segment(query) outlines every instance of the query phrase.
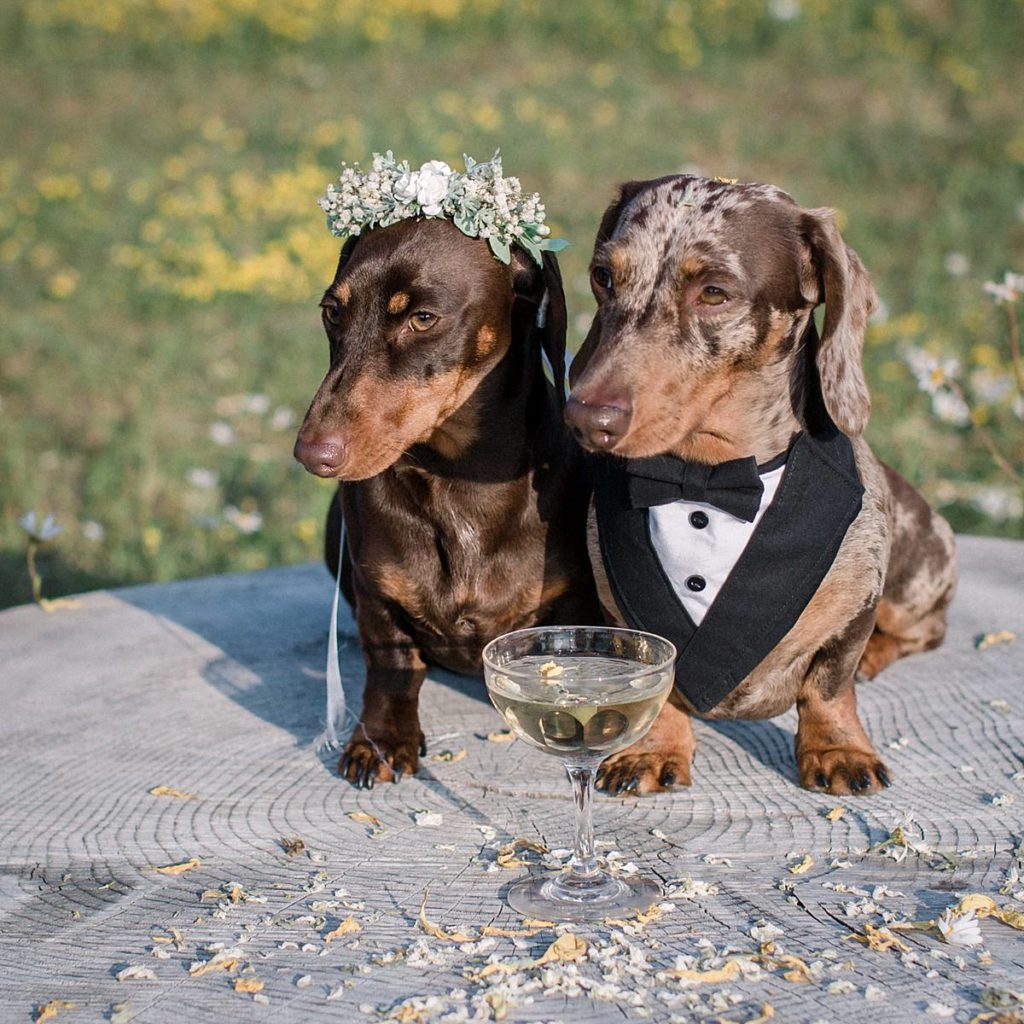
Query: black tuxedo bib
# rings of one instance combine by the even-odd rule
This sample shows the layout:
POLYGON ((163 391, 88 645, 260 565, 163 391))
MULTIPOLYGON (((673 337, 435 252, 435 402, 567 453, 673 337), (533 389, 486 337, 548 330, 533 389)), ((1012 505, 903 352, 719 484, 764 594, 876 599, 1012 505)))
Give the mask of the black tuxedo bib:
MULTIPOLYGON (((652 463, 662 478, 671 477, 673 487, 685 487, 695 476, 703 482, 711 471, 669 456, 632 460, 597 456, 593 460, 594 494, 602 561, 617 605, 629 626, 664 636, 677 647, 676 686, 698 711, 707 712, 727 696, 764 659, 794 625, 833 564, 848 528, 860 511, 864 490, 857 472, 852 443, 832 423, 816 434, 800 433, 791 446, 774 499, 764 511, 749 540, 698 626, 688 614, 668 577, 651 540, 649 506, 674 498, 649 495, 666 484, 649 482, 652 463)), ((756 477, 757 465, 751 460, 737 460, 716 474, 723 486, 749 489, 750 468, 756 477)), ((728 499, 710 493, 706 500, 729 509, 728 499)))

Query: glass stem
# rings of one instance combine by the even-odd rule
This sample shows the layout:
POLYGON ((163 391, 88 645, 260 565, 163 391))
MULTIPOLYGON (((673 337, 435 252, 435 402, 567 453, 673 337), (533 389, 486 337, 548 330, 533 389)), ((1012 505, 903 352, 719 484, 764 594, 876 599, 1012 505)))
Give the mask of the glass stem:
POLYGON ((600 872, 594 850, 594 835, 592 817, 592 806, 596 766, 588 765, 566 765, 566 770, 572 785, 575 816, 574 852, 568 866, 568 875, 574 878, 590 878, 600 872))

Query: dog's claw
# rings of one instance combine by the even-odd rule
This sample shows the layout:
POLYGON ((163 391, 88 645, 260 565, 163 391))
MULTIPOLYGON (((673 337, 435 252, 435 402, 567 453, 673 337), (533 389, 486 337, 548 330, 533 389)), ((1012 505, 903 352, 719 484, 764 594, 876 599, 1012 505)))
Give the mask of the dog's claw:
POLYGON ((804 750, 798 757, 800 784, 807 789, 825 791, 834 795, 867 795, 891 784, 891 779, 885 766, 873 751, 856 748, 828 748, 816 750, 804 750))
POLYGON ((401 734, 380 735, 373 731, 368 732, 364 729, 355 734, 338 760, 338 773, 359 789, 373 789, 377 781, 398 783, 404 774, 414 774, 418 766, 416 750, 421 748, 423 741, 416 733, 408 741, 401 734))

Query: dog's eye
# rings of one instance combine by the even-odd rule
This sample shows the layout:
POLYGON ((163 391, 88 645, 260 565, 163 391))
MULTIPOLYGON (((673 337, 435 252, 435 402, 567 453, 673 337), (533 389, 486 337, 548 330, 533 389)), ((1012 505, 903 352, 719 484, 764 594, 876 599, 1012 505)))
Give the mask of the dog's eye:
POLYGON ((715 286, 707 286, 702 289, 699 297, 699 301, 704 304, 713 305, 719 305, 727 301, 728 296, 722 289, 715 286))
POLYGON ((416 332, 423 332, 429 329, 436 322, 437 318, 434 314, 422 310, 416 312, 410 317, 409 324, 410 328, 416 332))
POLYGON ((613 280, 611 272, 607 267, 599 265, 593 268, 592 273, 592 278, 595 284, 602 290, 610 290, 613 284, 613 280))
POLYGON ((340 322, 340 308, 337 303, 325 300, 320 305, 323 320, 328 324, 335 326, 340 322))

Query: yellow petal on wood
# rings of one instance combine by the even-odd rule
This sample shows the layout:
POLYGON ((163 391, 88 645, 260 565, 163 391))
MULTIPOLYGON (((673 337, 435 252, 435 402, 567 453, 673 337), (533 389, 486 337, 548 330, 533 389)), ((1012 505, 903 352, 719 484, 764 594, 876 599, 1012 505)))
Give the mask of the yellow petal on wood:
POLYGON ((977 650, 981 651, 993 646, 1004 644, 1013 643, 1016 638, 1016 634, 1008 630, 1001 630, 983 634, 976 638, 975 645, 977 650))
POLYGON ((432 756, 432 760, 443 762, 454 763, 463 760, 467 755, 467 750, 462 747, 459 751, 453 752, 450 750, 444 750, 432 756))
POLYGON ((800 862, 787 868, 791 874, 798 875, 804 874, 813 866, 815 862, 813 858, 810 854, 806 854, 800 862))
POLYGON ((566 932, 553 941, 541 957, 534 962, 535 966, 553 962, 566 962, 578 960, 587 953, 588 945, 586 941, 574 933, 566 932))
POLYGON ((685 981, 716 984, 735 980, 740 974, 740 961, 735 959, 729 961, 721 968, 705 970, 692 970, 675 968, 660 972, 672 978, 685 981))
POLYGON ((487 734, 487 740, 491 742, 500 743, 506 743, 514 741, 516 738, 515 734, 510 730, 497 730, 487 734))
POLYGON ((234 979, 234 991, 245 993, 256 993, 262 991, 264 987, 264 982, 254 977, 238 978, 234 979))
POLYGON ((167 875, 179 875, 189 870, 199 867, 202 863, 200 858, 193 857, 188 860, 183 862, 157 867, 154 869, 158 872, 167 875))
POLYGON ((488 964, 481 970, 472 976, 472 980, 477 982, 495 974, 510 974, 555 962, 568 962, 578 960, 586 954, 588 946, 585 940, 572 933, 565 933, 551 943, 542 956, 534 960, 525 960, 505 962, 496 962, 488 964))
POLYGON ((874 951, 883 951, 895 950, 899 952, 910 952, 912 948, 896 936, 886 927, 878 927, 865 922, 863 934, 858 933, 848 936, 866 945, 874 951))
POLYGON ((333 939, 341 937, 348 934, 355 934, 362 931, 362 926, 350 915, 335 928, 323 936, 325 942, 330 943, 333 939))
POLYGON ((497 854, 497 862, 501 867, 509 869, 528 865, 528 861, 514 857, 518 850, 525 850, 543 854, 548 852, 547 847, 537 841, 522 837, 518 837, 500 847, 497 854))
POLYGON ((825 818, 830 821, 833 822, 840 820, 844 816, 846 809, 842 806, 836 806, 831 809, 825 814, 825 818))
POLYGON ((654 904, 646 911, 637 912, 631 919, 622 919, 606 918, 604 922, 607 926, 623 927, 626 926, 644 926, 661 918, 664 912, 658 904, 654 904))
POLYGON ((958 916, 973 910, 978 918, 983 918, 998 911, 998 906, 992 898, 984 894, 972 893, 963 897, 952 909, 952 913, 958 916))
POLYGON ((448 932, 426 918, 426 907, 429 891, 425 889, 418 920, 419 924, 425 933, 441 940, 460 943, 477 941, 475 937, 461 932, 448 932))
POLYGON ((430 1012, 424 1008, 417 1008, 412 1005, 404 1005, 391 1013, 390 1019, 396 1022, 396 1024, 428 1024, 429 1019, 427 1015, 430 1012))
POLYGON ((527 938, 535 936, 541 932, 554 926, 552 922, 535 921, 530 919, 525 919, 522 928, 505 928, 493 925, 485 925, 481 931, 482 936, 519 938, 520 937, 527 938))
POLYGON ((1024 912, 1007 908, 1002 908, 993 912, 992 915, 1005 924, 1015 929, 1024 931, 1024 912))
POLYGON ((75 1004, 69 1001, 53 999, 38 1005, 35 1015, 33 1019, 38 1024, 55 1019, 59 1011, 63 1009, 71 1009, 75 1008, 75 1004))
POLYGON ((515 973, 533 966, 533 961, 516 961, 504 963, 500 962, 496 962, 488 964, 479 971, 474 974, 468 976, 475 983, 476 983, 494 974, 506 974, 515 973))
POLYGON ((370 825, 375 828, 382 828, 381 822, 374 816, 362 811, 356 811, 354 812, 349 812, 348 817, 352 820, 359 823, 370 825))
POLYGON ((152 935, 151 938, 154 943, 163 944, 169 944, 173 943, 178 950, 183 949, 183 937, 181 932, 175 928, 167 928, 168 935, 152 935))
POLYGON ((148 790, 149 794, 158 797, 168 797, 186 800, 193 800, 198 799, 194 795, 171 787, 161 785, 152 788, 148 790))
POLYGON ((792 983, 809 983, 811 980, 809 968, 805 961, 793 955, 781 954, 774 958, 774 966, 778 968, 784 968, 783 979, 792 983))
POLYGON ((237 969, 241 962, 239 958, 227 957, 220 959, 216 957, 201 963, 195 964, 188 970, 191 977, 198 977, 218 971, 223 971, 229 973, 237 969))

